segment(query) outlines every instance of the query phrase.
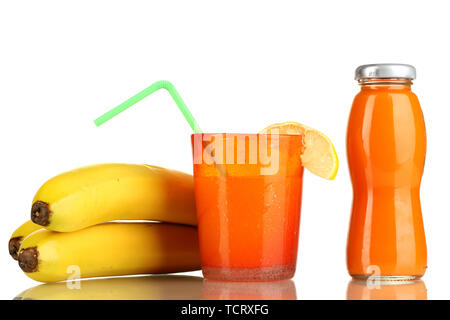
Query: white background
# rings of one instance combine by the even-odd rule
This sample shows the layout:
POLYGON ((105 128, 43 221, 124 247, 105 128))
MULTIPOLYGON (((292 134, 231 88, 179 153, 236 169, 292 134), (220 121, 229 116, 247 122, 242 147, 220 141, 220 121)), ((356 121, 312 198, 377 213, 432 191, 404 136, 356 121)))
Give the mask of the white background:
POLYGON ((7 253, 6 245, 13 230, 28 219, 33 196, 41 184, 58 173, 87 164, 109 162, 147 163, 191 172, 190 129, 166 92, 158 92, 100 128, 94 127, 93 120, 104 112, 157 80, 166 79, 174 83, 205 132, 256 132, 273 122, 298 121, 323 131, 334 141, 341 165, 336 180, 330 182, 305 173, 298 265, 295 281, 298 299, 345 299, 349 279, 345 263, 345 250, 352 195, 346 159, 345 139, 347 120, 352 100, 359 88, 353 78, 354 69, 360 64, 383 62, 412 63, 419 72, 413 88, 421 102, 428 130, 428 152, 421 193, 429 253, 428 270, 424 278, 430 299, 450 298, 448 290, 450 263, 448 251, 450 232, 448 124, 450 119, 448 85, 450 47, 448 39, 450 23, 448 1, 211 1, 109 1, 2 1, 0 5, 0 150, 1 239, 4 249, 0 256, 0 298, 9 299, 37 283, 26 277, 7 253))

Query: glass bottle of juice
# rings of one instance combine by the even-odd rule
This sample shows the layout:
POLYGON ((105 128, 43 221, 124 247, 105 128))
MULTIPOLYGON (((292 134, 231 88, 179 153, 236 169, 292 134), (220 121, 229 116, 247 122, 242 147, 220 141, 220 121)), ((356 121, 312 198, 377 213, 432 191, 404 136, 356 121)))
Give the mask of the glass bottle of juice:
POLYGON ((347 135, 347 151, 349 167, 353 186, 353 202, 347 249, 347 263, 349 274, 355 278, 379 277, 381 279, 408 279, 419 278, 424 274, 427 264, 426 245, 419 194, 426 152, 426 135, 424 119, 418 99, 411 89, 412 81, 415 77, 415 68, 409 65, 395 64, 360 65, 356 71, 356 77, 362 89, 355 97, 349 119, 347 135))

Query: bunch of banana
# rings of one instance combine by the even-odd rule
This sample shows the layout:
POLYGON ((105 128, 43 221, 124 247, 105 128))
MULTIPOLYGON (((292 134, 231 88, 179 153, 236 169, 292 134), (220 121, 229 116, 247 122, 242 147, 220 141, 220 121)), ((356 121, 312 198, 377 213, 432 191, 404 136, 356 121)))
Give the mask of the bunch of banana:
POLYGON ((57 176, 46 182, 38 191, 34 198, 31 211, 31 221, 27 222, 15 231, 9 242, 9 250, 12 257, 19 261, 19 266, 32 279, 44 282, 52 282, 76 278, 190 271, 200 269, 200 263, 196 223, 196 216, 192 176, 187 174, 154 166, 123 164, 104 164, 80 168, 57 176), (115 220, 149 220, 154 222, 109 222, 115 220))

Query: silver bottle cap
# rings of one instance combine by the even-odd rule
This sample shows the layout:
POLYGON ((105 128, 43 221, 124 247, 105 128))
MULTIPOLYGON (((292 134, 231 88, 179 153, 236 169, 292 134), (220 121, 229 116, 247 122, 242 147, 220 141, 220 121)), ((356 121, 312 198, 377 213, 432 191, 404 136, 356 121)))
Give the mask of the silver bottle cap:
POLYGON ((416 69, 412 65, 404 64, 368 64, 366 65, 362 65, 357 68, 355 72, 355 80, 366 79, 387 79, 391 78, 404 79, 416 79, 416 69))

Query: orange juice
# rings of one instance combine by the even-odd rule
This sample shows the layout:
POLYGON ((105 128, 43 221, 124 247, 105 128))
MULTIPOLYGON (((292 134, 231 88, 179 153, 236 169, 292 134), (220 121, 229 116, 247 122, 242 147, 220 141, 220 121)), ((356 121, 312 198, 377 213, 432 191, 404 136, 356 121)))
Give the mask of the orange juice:
POLYGON ((192 138, 194 149, 194 179, 202 270, 205 277, 209 279, 250 281, 255 280, 277 280, 291 278, 295 272, 300 215, 303 169, 300 158, 302 147, 302 138, 294 135, 284 135, 194 134, 192 138))
POLYGON ((425 125, 420 105, 416 96, 411 90, 411 82, 415 75, 415 68, 407 65, 368 65, 357 68, 357 78, 361 85, 361 91, 355 97, 349 119, 347 137, 347 150, 349 167, 353 186, 353 203, 347 250, 347 264, 350 275, 357 278, 364 278, 371 275, 396 279, 417 278, 423 275, 427 266, 427 255, 419 192, 426 152, 426 138, 425 125))

